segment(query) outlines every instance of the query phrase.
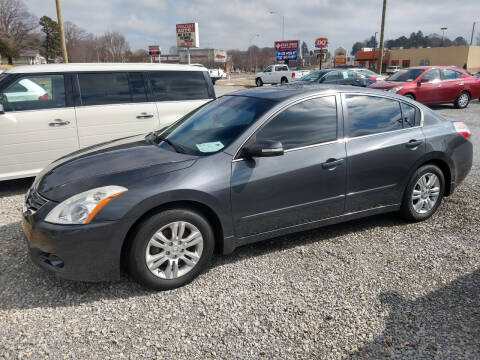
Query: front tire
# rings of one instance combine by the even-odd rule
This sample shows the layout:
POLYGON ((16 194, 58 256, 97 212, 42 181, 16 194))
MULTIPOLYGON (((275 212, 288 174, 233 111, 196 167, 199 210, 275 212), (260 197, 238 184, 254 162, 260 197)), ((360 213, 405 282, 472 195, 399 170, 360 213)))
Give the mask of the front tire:
POLYGON ((443 197, 445 186, 444 174, 439 167, 429 164, 421 167, 413 174, 406 188, 401 208, 401 214, 406 220, 414 222, 422 221, 427 219, 435 213, 443 197))
POLYGON ((259 87, 263 86, 263 82, 261 78, 257 78, 255 82, 257 87, 259 87))
POLYGON ((470 101, 470 96, 468 92, 464 91, 457 97, 457 98, 454 104, 457 109, 463 109, 467 107, 470 101))
POLYGON ((215 242, 213 231, 210 224, 200 213, 187 209, 173 209, 161 212, 146 219, 140 224, 132 242, 128 256, 128 267, 130 275, 139 283, 154 290, 170 290, 187 284, 200 274, 208 264, 212 256, 215 242))

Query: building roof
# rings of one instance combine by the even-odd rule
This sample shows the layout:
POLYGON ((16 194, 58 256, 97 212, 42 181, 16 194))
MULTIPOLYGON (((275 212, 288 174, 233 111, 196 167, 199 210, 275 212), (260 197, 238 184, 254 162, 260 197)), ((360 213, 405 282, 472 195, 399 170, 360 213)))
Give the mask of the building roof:
POLYGON ((172 64, 144 63, 69 63, 67 64, 49 64, 31 65, 14 67, 5 72, 10 73, 42 73, 65 72, 79 72, 102 71, 159 71, 157 70, 170 71, 178 70, 187 71, 207 71, 207 69, 201 67, 188 65, 172 64))

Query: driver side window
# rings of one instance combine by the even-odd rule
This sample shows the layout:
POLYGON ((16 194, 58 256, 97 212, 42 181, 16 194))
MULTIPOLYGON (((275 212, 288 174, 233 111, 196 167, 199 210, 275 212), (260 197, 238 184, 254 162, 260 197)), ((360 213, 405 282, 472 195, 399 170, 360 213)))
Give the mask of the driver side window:
POLYGON ((422 79, 426 79, 430 82, 435 82, 440 81, 440 71, 437 69, 433 69, 426 73, 422 78, 422 79))

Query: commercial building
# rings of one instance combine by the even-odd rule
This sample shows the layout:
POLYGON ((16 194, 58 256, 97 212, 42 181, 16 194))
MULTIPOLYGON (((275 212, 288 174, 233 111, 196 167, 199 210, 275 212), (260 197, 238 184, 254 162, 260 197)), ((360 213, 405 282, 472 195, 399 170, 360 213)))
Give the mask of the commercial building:
MULTIPOLYGON (((216 49, 199 49, 191 48, 190 51, 190 63, 197 63, 202 64, 208 68, 216 68, 220 67, 225 68, 228 62, 228 58, 226 50, 216 49)), ((187 64, 188 62, 187 49, 178 49, 179 62, 182 64, 187 64)))
MULTIPOLYGON (((403 49, 391 49, 384 52, 382 67, 382 72, 384 72, 387 66, 398 66, 402 67, 444 65, 451 65, 466 69, 471 72, 475 73, 480 71, 480 46, 458 46, 454 47, 417 48, 403 49)), ((379 51, 359 51, 356 56, 355 61, 356 65, 363 66, 374 70, 378 59, 379 51)))

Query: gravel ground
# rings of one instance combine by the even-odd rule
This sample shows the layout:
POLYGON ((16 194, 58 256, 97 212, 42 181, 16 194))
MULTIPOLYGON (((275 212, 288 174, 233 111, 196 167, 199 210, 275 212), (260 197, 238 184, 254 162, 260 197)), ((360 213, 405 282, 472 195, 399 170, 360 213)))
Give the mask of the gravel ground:
POLYGON ((471 359, 480 357, 480 166, 479 162, 480 102, 474 101, 467 110, 456 110, 449 106, 435 107, 440 113, 466 121, 474 133, 475 152, 474 167, 466 180, 452 197, 446 199, 435 216, 423 223, 407 224, 394 214, 378 216, 275 239, 240 248, 227 257, 216 256, 210 269, 189 285, 172 291, 155 293, 141 288, 126 276, 116 283, 87 284, 60 280, 36 268, 28 258, 19 219, 23 194, 32 180, 11 181, 0 184, 0 358, 104 359, 139 358, 172 359, 272 359, 404 358, 471 359))

